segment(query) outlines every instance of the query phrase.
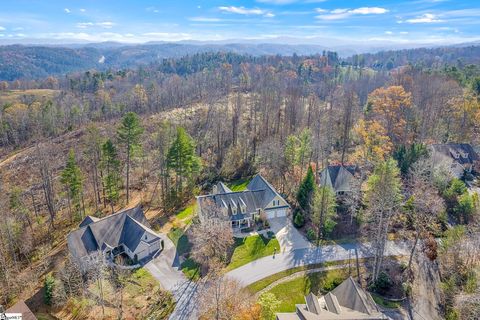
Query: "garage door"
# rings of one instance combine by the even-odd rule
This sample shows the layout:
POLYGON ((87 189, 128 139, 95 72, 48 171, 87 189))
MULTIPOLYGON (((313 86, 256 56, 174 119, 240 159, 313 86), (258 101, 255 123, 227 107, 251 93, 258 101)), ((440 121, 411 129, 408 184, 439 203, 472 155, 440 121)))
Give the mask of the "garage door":
POLYGON ((150 247, 150 254, 157 252, 160 248, 160 240, 158 241, 153 243, 150 247))
POLYGON ((286 209, 280 209, 276 211, 276 217, 285 217, 286 215, 286 209))
POLYGON ((285 217, 286 215, 286 209, 280 209, 276 210, 266 211, 268 220, 269 219, 279 217, 285 217))

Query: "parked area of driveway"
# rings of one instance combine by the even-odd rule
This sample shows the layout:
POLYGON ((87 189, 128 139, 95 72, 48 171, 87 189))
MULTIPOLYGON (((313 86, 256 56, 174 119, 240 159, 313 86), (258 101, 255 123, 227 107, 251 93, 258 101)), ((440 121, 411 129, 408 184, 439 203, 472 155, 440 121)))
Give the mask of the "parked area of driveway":
POLYGON ((159 282, 165 290, 171 291, 176 302, 176 305, 174 310, 170 317, 173 320, 178 320, 197 319, 196 305, 197 301, 196 296, 198 292, 198 283, 197 283, 186 278, 180 268, 180 263, 176 252, 176 248, 172 241, 165 235, 159 233, 159 236, 164 240, 164 248, 162 252, 144 266, 159 282))
POLYGON ((282 252, 289 252, 298 249, 311 248, 313 247, 311 243, 295 228, 289 217, 281 217, 277 218, 273 218, 268 220, 271 230, 275 233, 276 237, 279 242, 280 246, 282 252))

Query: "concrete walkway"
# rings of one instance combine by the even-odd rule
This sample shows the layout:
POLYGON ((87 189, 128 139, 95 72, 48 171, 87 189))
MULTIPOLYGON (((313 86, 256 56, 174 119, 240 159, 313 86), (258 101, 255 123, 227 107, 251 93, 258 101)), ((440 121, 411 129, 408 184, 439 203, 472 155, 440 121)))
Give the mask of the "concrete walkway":
MULTIPOLYGON (((329 245, 316 248, 302 248, 280 253, 274 256, 270 256, 259 259, 231 271, 226 275, 240 282, 243 286, 247 286, 253 283, 276 273, 296 267, 322 263, 326 262, 360 258, 368 258, 373 256, 368 243, 359 243, 357 244, 329 245)), ((401 256, 410 254, 406 243, 397 243, 390 241, 387 242, 385 256, 401 256)))
POLYGON ((290 218, 288 217, 282 217, 280 218, 273 218, 268 220, 270 225, 271 230, 275 233, 276 237, 279 242, 280 246, 282 252, 290 252, 297 249, 313 248, 313 246, 294 226, 290 218))

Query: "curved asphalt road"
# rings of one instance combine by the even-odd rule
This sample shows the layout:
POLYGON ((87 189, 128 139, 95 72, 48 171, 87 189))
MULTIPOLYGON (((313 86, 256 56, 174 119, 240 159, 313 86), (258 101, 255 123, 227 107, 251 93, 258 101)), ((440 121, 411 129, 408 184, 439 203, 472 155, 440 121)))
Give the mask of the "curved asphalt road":
MULTIPOLYGON (((240 282, 243 286, 247 286, 251 284, 276 273, 296 267, 335 261, 353 259, 374 257, 370 249, 370 244, 354 243, 356 244, 330 245, 322 246, 314 248, 303 248, 295 249, 289 252, 278 253, 274 256, 269 256, 259 259, 228 272, 226 275, 240 282)), ((410 254, 406 242, 399 242, 388 241, 386 245, 385 256, 401 256, 410 254)))
MULTIPOLYGON (((299 248, 269 256, 256 260, 231 271, 225 275, 237 280, 244 286, 248 285, 276 273, 296 267, 327 262, 351 259, 373 257, 369 244, 355 243, 357 244, 329 245, 313 248, 299 248)), ((166 290, 171 290, 177 303, 174 311, 169 318, 173 320, 197 319, 197 294, 199 290, 198 286, 204 284, 187 280, 180 268, 174 244, 164 235, 163 237, 165 245, 164 250, 158 257, 149 262, 145 266, 166 290)), ((406 242, 399 242, 387 241, 385 256, 400 256, 409 254, 409 249, 406 242)))

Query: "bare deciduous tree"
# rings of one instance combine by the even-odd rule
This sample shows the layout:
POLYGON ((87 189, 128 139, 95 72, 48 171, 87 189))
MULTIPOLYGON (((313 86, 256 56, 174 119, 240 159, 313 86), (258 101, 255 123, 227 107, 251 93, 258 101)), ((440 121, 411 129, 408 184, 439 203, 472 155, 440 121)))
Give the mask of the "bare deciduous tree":
POLYGON ((214 204, 209 202, 202 205, 201 216, 202 214, 201 222, 198 222, 193 225, 191 231, 191 241, 193 245, 192 251, 194 260, 201 264, 204 267, 209 268, 214 263, 225 263, 226 261, 228 252, 233 244, 233 234, 230 220, 226 219, 224 213, 214 204))
POLYGON ((200 299, 199 304, 199 319, 204 320, 210 319, 221 320, 229 320, 234 319, 245 309, 250 307, 251 296, 246 292, 243 289, 237 281, 226 277, 218 273, 218 271, 214 271, 209 275, 208 280, 203 290, 199 294, 200 299))

